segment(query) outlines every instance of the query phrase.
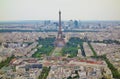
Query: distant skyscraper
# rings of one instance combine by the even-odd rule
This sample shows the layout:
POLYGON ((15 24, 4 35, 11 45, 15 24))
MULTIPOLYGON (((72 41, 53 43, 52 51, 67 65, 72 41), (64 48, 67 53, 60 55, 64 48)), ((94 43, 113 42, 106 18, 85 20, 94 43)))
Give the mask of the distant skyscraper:
POLYGON ((78 28, 78 21, 76 19, 74 22, 74 27, 77 28, 78 28))
POLYGON ((44 23, 44 25, 46 25, 50 24, 51 21, 49 20, 45 20, 44 23))
POLYGON ((62 33, 61 20, 61 11, 59 11, 59 28, 57 37, 55 41, 55 46, 58 47, 62 47, 66 44, 65 43, 62 33))

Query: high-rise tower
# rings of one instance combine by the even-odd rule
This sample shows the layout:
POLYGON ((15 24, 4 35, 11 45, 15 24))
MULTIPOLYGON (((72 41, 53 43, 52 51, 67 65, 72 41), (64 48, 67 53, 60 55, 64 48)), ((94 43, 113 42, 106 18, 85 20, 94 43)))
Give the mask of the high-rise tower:
POLYGON ((56 40, 55 41, 55 46, 58 47, 62 47, 66 44, 65 43, 62 33, 61 20, 61 11, 59 11, 59 28, 56 40))

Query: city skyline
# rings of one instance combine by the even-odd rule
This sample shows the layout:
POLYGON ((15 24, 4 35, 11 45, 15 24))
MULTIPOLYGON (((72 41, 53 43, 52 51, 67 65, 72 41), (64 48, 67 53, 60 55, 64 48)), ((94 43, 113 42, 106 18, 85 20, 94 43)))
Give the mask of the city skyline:
POLYGON ((19 20, 58 20, 57 12, 59 11, 59 8, 62 12, 62 19, 65 20, 69 20, 71 19, 76 20, 74 19, 81 20, 120 20, 120 4, 119 6, 120 0, 51 0, 17 0, 1 0, 0 3, 0 21, 4 21, 19 20))
POLYGON ((119 79, 120 77, 120 4, 120 0, 0 0, 0 79, 119 79))

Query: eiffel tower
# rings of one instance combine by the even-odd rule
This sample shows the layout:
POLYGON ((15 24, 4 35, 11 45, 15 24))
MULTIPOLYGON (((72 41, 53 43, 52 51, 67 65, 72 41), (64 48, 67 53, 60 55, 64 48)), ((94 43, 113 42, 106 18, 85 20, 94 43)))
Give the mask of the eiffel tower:
POLYGON ((61 20, 61 11, 59 11, 59 28, 56 40, 55 39, 54 45, 57 47, 63 47, 65 45, 65 41, 63 37, 62 33, 61 20))

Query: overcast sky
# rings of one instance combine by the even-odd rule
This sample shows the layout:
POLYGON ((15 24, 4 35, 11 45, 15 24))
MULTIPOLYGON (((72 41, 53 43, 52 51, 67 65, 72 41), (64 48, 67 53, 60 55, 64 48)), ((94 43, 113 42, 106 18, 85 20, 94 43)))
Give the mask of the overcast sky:
POLYGON ((62 20, 71 20, 69 19, 78 20, 120 20, 120 0, 0 0, 0 21, 17 20, 58 20, 58 13, 59 9, 61 10, 62 14, 62 20))

